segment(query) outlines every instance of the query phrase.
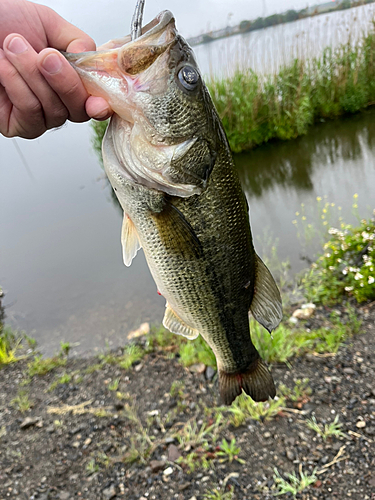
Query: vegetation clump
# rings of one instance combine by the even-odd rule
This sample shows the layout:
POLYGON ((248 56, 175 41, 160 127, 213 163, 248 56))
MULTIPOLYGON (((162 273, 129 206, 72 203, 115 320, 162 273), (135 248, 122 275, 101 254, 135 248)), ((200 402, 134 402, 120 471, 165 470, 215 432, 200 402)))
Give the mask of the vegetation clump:
POLYGON ((366 35, 354 46, 349 42, 334 50, 328 46, 320 57, 305 61, 296 59, 292 64, 283 68, 276 75, 260 76, 250 70, 237 71, 234 76, 222 79, 212 78, 208 85, 212 97, 228 137, 229 143, 233 152, 249 150, 272 139, 288 140, 307 133, 309 126, 320 119, 335 118, 348 113, 355 113, 375 103, 375 29, 366 35))
POLYGON ((363 219, 358 227, 342 223, 340 229, 331 227, 328 232, 331 238, 324 244, 324 253, 312 264, 311 268, 303 280, 303 285, 308 299, 314 302, 328 305, 339 302, 346 297, 354 297, 358 303, 375 299, 375 218, 367 220, 363 219))

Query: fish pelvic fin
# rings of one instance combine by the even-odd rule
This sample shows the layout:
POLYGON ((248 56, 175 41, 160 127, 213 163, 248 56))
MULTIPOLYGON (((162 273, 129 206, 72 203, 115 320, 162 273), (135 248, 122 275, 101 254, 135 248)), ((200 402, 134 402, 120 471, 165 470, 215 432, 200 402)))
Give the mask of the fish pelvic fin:
POLYGON ((224 404, 229 405, 241 394, 242 390, 256 402, 263 401, 267 401, 269 397, 273 399, 276 394, 276 388, 271 374, 261 358, 257 358, 247 370, 233 373, 228 373, 219 369, 219 382, 220 394, 224 404))
POLYGON ((251 305, 250 310, 255 319, 270 332, 278 326, 282 319, 282 303, 280 293, 273 277, 268 269, 258 255, 256 255, 255 266, 255 278, 254 293, 251 305))
POLYGON ((176 313, 172 309, 167 302, 165 314, 163 320, 163 326, 172 332, 185 337, 191 340, 197 338, 199 334, 198 330, 191 327, 178 317, 176 313))
POLYGON ((141 247, 137 233, 134 224, 126 213, 124 213, 123 223, 122 228, 121 236, 121 240, 123 252, 123 259, 124 263, 128 268, 131 264, 133 259, 141 247))

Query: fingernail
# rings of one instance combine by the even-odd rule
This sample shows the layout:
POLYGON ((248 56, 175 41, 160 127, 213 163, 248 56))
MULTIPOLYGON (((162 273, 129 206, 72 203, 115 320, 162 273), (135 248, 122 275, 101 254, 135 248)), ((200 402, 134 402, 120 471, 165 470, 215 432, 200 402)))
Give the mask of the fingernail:
POLYGON ((24 40, 17 36, 13 38, 12 38, 8 45, 8 50, 13 53, 16 54, 20 54, 25 52, 29 49, 28 48, 24 40))
POLYGON ((62 62, 60 58, 57 54, 50 54, 45 57, 45 58, 42 63, 43 68, 49 73, 51 74, 55 74, 59 72, 61 70, 62 66, 62 62))

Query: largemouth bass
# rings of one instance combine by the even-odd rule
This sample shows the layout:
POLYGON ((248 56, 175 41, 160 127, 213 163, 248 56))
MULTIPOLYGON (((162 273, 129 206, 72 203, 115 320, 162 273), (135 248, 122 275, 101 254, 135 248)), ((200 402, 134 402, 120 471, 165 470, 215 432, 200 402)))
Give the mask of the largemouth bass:
POLYGON ((257 402, 275 396, 275 386, 271 375, 251 341, 249 329, 249 309, 258 322, 271 331, 278 325, 282 317, 280 293, 269 271, 255 252, 249 223, 248 206, 235 171, 225 132, 200 73, 192 50, 176 30, 174 16, 168 11, 164 11, 142 29, 142 35, 132 40, 130 36, 108 42, 96 52, 65 55, 81 76, 89 94, 106 98, 114 112, 104 138, 102 148, 105 170, 124 212, 122 234, 123 256, 126 266, 130 265, 139 248, 143 248, 150 269, 159 291, 167 300, 163 325, 172 332, 194 340, 200 333, 216 355, 221 396, 225 404, 230 404, 243 390, 257 402))

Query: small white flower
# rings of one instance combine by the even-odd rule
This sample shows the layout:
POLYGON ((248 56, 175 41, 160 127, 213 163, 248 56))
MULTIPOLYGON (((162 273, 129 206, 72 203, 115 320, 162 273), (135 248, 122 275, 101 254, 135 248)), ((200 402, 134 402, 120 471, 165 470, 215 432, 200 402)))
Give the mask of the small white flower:
POLYGON ((375 282, 375 278, 373 276, 369 276, 368 279, 368 284, 371 284, 375 282))
POLYGON ((363 275, 358 272, 357 272, 354 277, 355 280, 358 280, 363 278, 363 275))
POLYGON ((342 270, 342 274, 347 275, 348 273, 348 272, 347 268, 346 268, 342 270))
POLYGON ((348 292, 353 290, 355 288, 352 286, 347 286, 346 288, 345 286, 345 291, 347 291, 348 292))

